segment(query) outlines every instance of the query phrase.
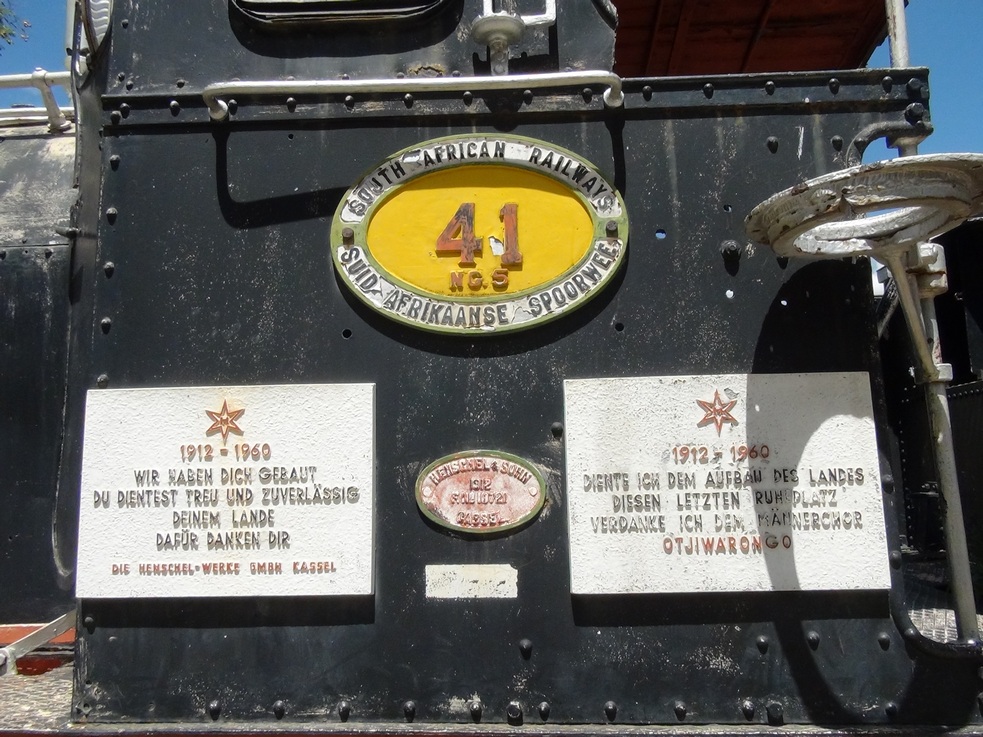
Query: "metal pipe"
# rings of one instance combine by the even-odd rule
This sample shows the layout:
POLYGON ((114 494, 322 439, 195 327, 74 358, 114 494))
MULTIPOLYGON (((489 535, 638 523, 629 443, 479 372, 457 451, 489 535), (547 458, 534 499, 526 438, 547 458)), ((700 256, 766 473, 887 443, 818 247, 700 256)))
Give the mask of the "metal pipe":
MULTIPOLYGON (((928 408, 943 506, 944 530, 957 633, 961 640, 978 640, 979 632, 964 521, 959 489, 951 428, 951 420, 946 391, 948 379, 938 378, 926 384, 926 402, 928 408)), ((921 300, 921 308, 927 338, 934 354, 941 359, 938 325, 933 297, 921 300)))
MULTIPOLYGON (((48 72, 39 68, 32 73, 26 74, 17 74, 0 76, 0 88, 34 87, 40 92, 48 121, 49 129, 53 132, 63 131, 71 125, 62 108, 57 103, 51 89, 52 85, 60 85, 70 92, 71 76, 69 72, 48 72)), ((25 114, 32 117, 32 113, 22 109, 14 108, 11 110, 21 110, 17 115, 11 115, 6 111, 0 111, 4 119, 17 118, 25 114)), ((28 111, 35 111, 31 107, 28 111)))
POLYGON ((203 89, 202 95, 210 116, 214 121, 225 121, 229 116, 228 99, 235 95, 258 96, 293 95, 310 95, 394 93, 400 94, 426 92, 513 90, 598 84, 607 86, 602 98, 606 106, 616 108, 625 104, 621 78, 613 72, 597 70, 524 75, 419 78, 415 79, 368 79, 291 81, 235 81, 210 84, 203 89))
POLYGON ((905 0, 885 0, 891 62, 893 67, 905 67, 910 66, 908 38, 905 11, 905 0))
MULTIPOLYGON (((916 281, 900 265, 887 263, 894 276, 922 371, 927 405, 934 444, 935 463, 943 504, 944 528, 950 582, 958 637, 963 640, 979 639, 979 631, 951 430, 951 423, 946 390, 952 371, 940 372, 941 350, 934 300, 931 296, 921 300, 917 310, 914 303, 918 290, 916 281)), ((904 0, 885 0, 892 67, 906 67, 910 65, 909 49, 904 0)), ((917 154, 917 144, 900 144, 897 149, 902 157, 917 154)))

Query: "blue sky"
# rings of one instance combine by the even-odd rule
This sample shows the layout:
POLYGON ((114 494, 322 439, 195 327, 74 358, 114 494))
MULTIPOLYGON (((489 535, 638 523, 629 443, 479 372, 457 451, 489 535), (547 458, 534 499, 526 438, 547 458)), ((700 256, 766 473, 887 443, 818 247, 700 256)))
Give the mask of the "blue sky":
MULTIPOLYGON (((983 90, 972 81, 983 60, 983 43, 978 39, 983 26, 983 0, 910 0, 907 13, 911 63, 916 66, 928 66, 931 70, 931 109, 936 131, 920 148, 921 153, 968 151, 983 152, 983 90)), ((19 17, 29 21, 32 27, 24 29, 30 38, 26 41, 18 40, 12 45, 0 47, 0 74, 26 73, 40 66, 52 71, 64 69, 65 0, 10 0, 19 17)), ((0 108, 18 102, 41 104, 31 91, 0 90, 0 108)), ((886 42, 874 53, 869 66, 890 66, 886 42)), ((204 0, 182 0, 186 2, 199 2, 204 0)))

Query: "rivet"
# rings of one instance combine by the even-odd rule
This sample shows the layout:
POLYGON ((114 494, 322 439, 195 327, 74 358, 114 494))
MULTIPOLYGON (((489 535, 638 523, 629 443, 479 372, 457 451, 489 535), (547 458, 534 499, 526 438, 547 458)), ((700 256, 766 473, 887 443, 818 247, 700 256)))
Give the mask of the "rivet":
POLYGON ((344 103, 347 108, 352 109, 355 103, 354 97, 351 95, 347 95, 344 99, 344 103))
POLYGON ((451 77, 460 77, 462 73, 458 70, 453 70, 451 73, 451 77))
POLYGON ((237 100, 233 99, 229 99, 228 104, 228 110, 230 115, 236 115, 238 108, 238 104, 237 100))
POLYGON ((902 559, 901 551, 895 550, 891 552, 889 557, 891 566, 896 569, 900 567, 902 559))
POLYGON ((977 675, 980 680, 983 681, 983 667, 980 667, 977 672, 977 675))
POLYGON ((758 649, 762 654, 767 652, 769 647, 769 637, 762 635, 756 639, 756 644, 758 649))
POLYGON ((107 278, 111 278, 113 276, 115 269, 115 265, 112 261, 108 261, 104 263, 103 268, 104 273, 107 278))
POLYGON ((397 72, 395 76, 397 79, 401 79, 405 78, 405 73, 403 72, 397 72))
POLYGON ((272 709, 275 716, 278 720, 284 718, 286 709, 284 700, 277 700, 273 705, 272 709))
POLYGON ((881 478, 883 492, 887 494, 893 494, 895 487, 895 482, 892 474, 886 474, 881 478))
POLYGON ((593 95, 593 89, 586 87, 582 91, 582 96, 584 101, 588 103, 592 101, 593 95))
POLYGON ((121 20, 121 26, 126 29, 129 25, 129 20, 125 18, 121 20))
POLYGON ((125 85, 126 90, 132 90, 134 85, 133 81, 132 80, 128 80, 125 85))
POLYGON ((836 77, 829 79, 828 85, 829 89, 833 94, 837 94, 840 88, 840 82, 836 77))
POLYGON ((898 704, 893 701, 889 701, 885 706, 885 712, 887 716, 892 718, 896 716, 898 712, 898 704))
POLYGON ((118 211, 115 207, 111 207, 106 210, 106 215, 107 221, 111 224, 113 224, 117 221, 118 211))
POLYGON ((471 105, 473 101, 473 93, 469 91, 465 91, 462 96, 463 102, 467 105, 471 105))
POLYGON ((471 717, 474 722, 480 722, 482 714, 482 705, 480 701, 475 700, 470 702, 469 706, 469 710, 471 717))
POLYGON ((922 121, 927 112, 925 106, 921 103, 916 102, 908 105, 905 111, 905 117, 908 122, 914 125, 922 121))
POLYGON ((769 80, 765 83, 764 88, 768 95, 773 95, 776 89, 776 86, 774 82, 769 80))
POLYGON ((646 101, 650 101, 653 95, 653 88, 649 85, 645 85, 642 89, 643 96, 646 101))
POLYGON ((977 698, 979 710, 980 710, 981 714, 983 714, 983 692, 982 692, 978 694, 977 698))
POLYGON ((674 705, 674 711, 676 718, 680 721, 684 721, 686 717, 687 713, 687 708, 685 704, 681 701, 676 701, 674 705))
POLYGON ((405 718, 407 722, 412 723, 416 715, 416 703, 412 700, 408 700, 403 703, 403 713, 405 718))
POLYGON ((741 705, 741 710, 745 718, 749 721, 753 720, 755 713, 755 706, 752 701, 748 700, 744 700, 741 705))
POLYGON ((97 381, 96 381, 98 388, 106 388, 109 384, 109 378, 107 374, 101 374, 97 377, 97 381))
POLYGON ((208 705, 208 711, 210 715, 213 720, 217 720, 221 713, 221 703, 217 700, 211 700, 208 705))
POLYGON ((103 334, 109 334, 112 324, 112 320, 108 317, 104 317, 100 322, 100 326, 103 334))
POLYGON ((169 108, 172 116, 176 116, 180 114, 181 108, 180 103, 176 100, 171 100, 169 104, 169 108))
POLYGON ((117 125, 121 122, 122 117, 119 111, 112 111, 110 114, 110 120, 112 124, 117 125))
POLYGON ((95 619, 90 615, 88 615, 83 618, 83 625, 90 634, 94 631, 95 627, 95 619))
POLYGON ((603 708, 605 715, 609 721, 614 721, 617 715, 617 704, 613 701, 606 701, 603 708))
POLYGON ((176 84, 177 88, 181 89, 182 88, 186 85, 186 81, 183 79, 177 79, 176 84))
POLYGON ((344 73, 340 75, 340 78, 343 80, 348 80, 350 79, 350 75, 348 73, 344 73))
POLYGON ((740 246, 735 240, 726 240, 721 243, 720 252, 724 257, 729 259, 738 258, 740 255, 740 246))
POLYGON ((554 422, 551 426, 551 432, 554 438, 558 440, 562 438, 564 432, 564 428, 562 423, 558 422, 554 422))
POLYGON ((413 106, 414 100, 413 95, 409 93, 405 93, 403 100, 405 105, 408 108, 413 106))
POLYGON ((767 720, 769 725, 774 726, 780 726, 784 724, 783 706, 780 702, 774 701, 768 703, 766 706, 767 720))
POLYGON ((817 650, 820 644, 821 639, 819 633, 813 630, 808 632, 806 636, 807 642, 812 650, 817 650))
POLYGON ((518 701, 514 701, 509 702, 506 708, 506 716, 509 723, 514 725, 521 724, 523 715, 522 708, 518 701))
POLYGON ((120 162, 120 156, 115 154, 110 156, 109 163, 113 171, 118 170, 120 162))
POLYGON ((119 110, 122 118, 128 118, 130 111, 130 105, 124 102, 119 105, 119 110))
POLYGON ((618 234, 618 224, 615 220, 610 220, 606 222, 605 227, 606 234, 610 237, 616 237, 618 234))
POLYGON ((889 635, 885 632, 881 632, 878 636, 878 642, 882 650, 887 651, 890 647, 891 643, 891 639, 889 635))
POLYGON ((293 113, 296 109, 297 103, 296 99, 292 97, 288 97, 285 103, 287 108, 289 112, 293 113))
POLYGON ((548 720, 550 713, 551 708, 549 702, 543 701, 538 705, 537 710, 541 718, 544 722, 548 720))
POLYGON ((771 153, 776 153, 779 146, 779 142, 777 137, 772 136, 767 138, 766 143, 767 147, 771 153))
POLYGON ((910 78, 906 84, 906 88, 909 94, 916 97, 921 97, 922 91, 924 86, 922 80, 915 78, 910 78))
POLYGON ((343 700, 338 703, 337 710, 339 717, 342 722, 346 722, 349 718, 351 713, 351 705, 347 700, 343 700))
POLYGON ((885 92, 891 92, 893 85, 893 80, 891 76, 884 76, 881 81, 881 85, 885 92))
POLYGON ((117 74, 117 80, 121 82, 125 80, 125 73, 121 72, 117 74))
POLYGON ((526 104, 532 104, 534 97, 533 93, 531 89, 527 89, 522 92, 523 100, 526 104))
POLYGON ((343 244, 348 245, 352 245, 354 242, 354 230, 349 227, 345 227, 342 231, 343 244))
POLYGON ((519 649, 521 654, 523 658, 528 660, 531 656, 533 647, 533 644, 531 640, 527 638, 523 638, 519 643, 519 649))
POLYGON ((783 270, 787 268, 789 261, 788 257, 780 257, 775 258, 779 266, 783 270))
POLYGON ((712 98, 714 91, 714 85, 709 83, 704 84, 702 89, 704 94, 707 99, 712 98))
POLYGON ((838 135, 836 135, 831 138, 831 144, 835 151, 841 151, 843 147, 844 141, 842 137, 838 135))

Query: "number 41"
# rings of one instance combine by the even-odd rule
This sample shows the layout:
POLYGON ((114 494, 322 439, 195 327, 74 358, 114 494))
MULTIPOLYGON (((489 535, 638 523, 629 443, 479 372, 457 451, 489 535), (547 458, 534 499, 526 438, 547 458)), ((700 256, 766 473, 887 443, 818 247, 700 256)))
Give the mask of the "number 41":
MULTIPOLYGON (((474 253, 482 250, 482 240, 474 236, 474 223, 475 203, 469 202, 461 204, 453 217, 436 240, 436 251, 441 252, 460 252, 460 266, 475 266, 474 253)), ((518 250, 517 203, 505 203, 500 211, 500 218, 504 224, 504 250, 501 259, 502 266, 518 265, 522 263, 522 253, 518 250)))

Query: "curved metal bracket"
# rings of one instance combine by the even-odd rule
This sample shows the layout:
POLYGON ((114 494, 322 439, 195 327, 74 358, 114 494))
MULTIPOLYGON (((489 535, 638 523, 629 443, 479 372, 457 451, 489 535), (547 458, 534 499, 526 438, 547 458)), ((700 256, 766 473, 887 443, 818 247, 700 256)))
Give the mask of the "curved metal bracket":
POLYGON ((608 108, 622 107, 624 103, 622 80, 618 75, 607 71, 577 71, 559 73, 512 75, 497 77, 438 77, 434 78, 283 81, 236 81, 210 84, 203 89, 202 95, 210 116, 215 121, 226 121, 229 116, 229 101, 236 95, 268 97, 290 95, 317 95, 393 93, 399 95, 408 93, 518 90, 589 85, 602 85, 606 87, 602 98, 608 108))

